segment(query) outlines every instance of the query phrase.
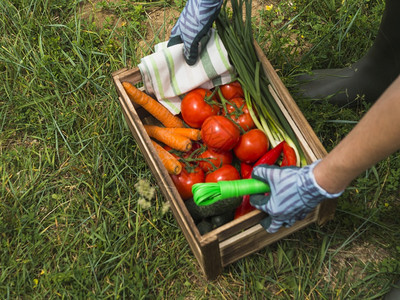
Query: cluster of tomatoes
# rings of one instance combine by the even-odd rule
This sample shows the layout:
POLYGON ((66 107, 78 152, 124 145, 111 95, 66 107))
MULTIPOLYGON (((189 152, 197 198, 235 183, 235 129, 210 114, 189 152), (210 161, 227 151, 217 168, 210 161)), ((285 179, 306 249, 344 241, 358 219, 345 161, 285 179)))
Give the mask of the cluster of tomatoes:
POLYGON ((198 88, 186 94, 181 103, 181 117, 188 126, 201 130, 201 140, 192 147, 190 153, 176 154, 179 158, 183 165, 182 172, 178 175, 170 175, 183 200, 191 199, 192 195, 192 184, 206 182, 217 182, 223 180, 237 180, 245 177, 237 170, 244 170, 246 166, 250 166, 269 150, 269 140, 263 131, 257 129, 247 107, 241 85, 237 81, 218 87, 219 91, 214 91, 198 88))

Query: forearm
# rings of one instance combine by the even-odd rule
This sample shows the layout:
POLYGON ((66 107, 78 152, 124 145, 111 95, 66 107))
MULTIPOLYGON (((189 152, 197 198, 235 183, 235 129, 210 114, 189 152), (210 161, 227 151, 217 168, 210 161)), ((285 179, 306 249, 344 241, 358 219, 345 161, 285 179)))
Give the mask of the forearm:
POLYGON ((391 154, 400 149, 400 76, 395 81, 376 102, 355 127, 314 169, 314 175, 318 184, 328 192, 333 193, 337 193, 345 188, 360 174, 367 169, 391 154))

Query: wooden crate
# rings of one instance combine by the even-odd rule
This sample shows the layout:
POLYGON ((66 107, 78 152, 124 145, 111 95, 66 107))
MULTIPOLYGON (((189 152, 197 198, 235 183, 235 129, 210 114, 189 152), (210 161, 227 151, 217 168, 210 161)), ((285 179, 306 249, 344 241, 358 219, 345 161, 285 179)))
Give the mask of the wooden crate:
MULTIPOLYGON (((320 225, 333 218, 336 207, 336 201, 327 201, 323 202, 303 220, 296 222, 291 228, 282 228, 275 234, 268 234, 258 222, 267 215, 259 210, 253 211, 242 217, 232 221, 205 234, 201 235, 169 175, 167 171, 162 164, 142 124, 154 124, 154 119, 142 108, 132 104, 121 83, 127 81, 134 85, 141 83, 142 79, 139 69, 123 69, 113 73, 113 78, 119 97, 119 101, 126 121, 164 196, 169 202, 174 216, 189 244, 191 249, 206 277, 211 280, 217 277, 222 271, 224 267, 259 250, 308 225, 315 222, 320 225)), ((293 129, 305 154, 308 164, 326 155, 326 151, 268 60, 259 46, 255 44, 258 57, 271 84, 270 89, 273 95, 293 129)))

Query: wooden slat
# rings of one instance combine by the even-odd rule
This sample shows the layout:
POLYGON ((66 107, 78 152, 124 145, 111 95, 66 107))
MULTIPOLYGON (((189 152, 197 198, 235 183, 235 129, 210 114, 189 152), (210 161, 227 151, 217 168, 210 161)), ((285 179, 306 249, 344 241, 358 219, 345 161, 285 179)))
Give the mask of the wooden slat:
POLYGON ((222 263, 224 267, 240 259, 258 251, 263 248, 307 226, 315 221, 317 217, 314 211, 308 215, 303 221, 297 221, 294 225, 289 228, 282 227, 279 231, 273 234, 268 233, 261 225, 256 225, 220 243, 220 248, 222 263))
POLYGON ((217 228, 210 232, 203 235, 203 238, 207 238, 210 236, 216 236, 220 242, 225 240, 241 232, 246 229, 255 225, 259 223, 266 215, 265 213, 259 210, 253 210, 253 211, 243 216, 228 223, 217 228))
POLYGON ((201 248, 202 258, 199 262, 204 273, 209 280, 213 280, 217 278, 221 274, 223 269, 221 257, 220 252, 219 241, 215 235, 210 235, 207 237, 203 237, 201 240, 201 248))
MULTIPOLYGON (((123 69, 126 71, 120 72, 114 72, 113 74, 114 83, 118 82, 119 83, 123 83, 121 82, 126 81, 134 85, 135 85, 142 82, 142 77, 140 71, 140 70, 137 66, 136 68, 130 69, 123 69)), ((118 91, 122 91, 118 88, 117 89, 118 91)), ((123 89, 122 85, 120 86, 123 89)))
POLYGON ((112 75, 113 79, 117 78, 117 76, 120 76, 118 75, 123 74, 127 72, 128 70, 128 68, 124 68, 120 69, 116 71, 112 72, 112 75))

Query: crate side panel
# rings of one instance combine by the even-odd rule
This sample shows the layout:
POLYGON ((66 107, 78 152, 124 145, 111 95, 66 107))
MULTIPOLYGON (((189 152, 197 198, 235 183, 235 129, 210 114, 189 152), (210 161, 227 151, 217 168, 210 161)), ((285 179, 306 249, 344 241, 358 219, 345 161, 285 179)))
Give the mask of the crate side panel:
POLYGON ((261 225, 256 225, 220 243, 221 258, 223 266, 226 266, 236 261, 260 250, 271 244, 276 242, 289 235, 315 222, 316 216, 314 212, 311 212, 304 220, 298 221, 292 226, 288 228, 283 227, 277 232, 273 234, 268 233, 261 225))
POLYGON ((220 245, 217 236, 213 235, 206 236, 208 237, 203 237, 200 243, 201 244, 202 260, 200 264, 204 273, 208 280, 213 280, 217 278, 221 274, 223 269, 220 251, 220 245))
POLYGON ((323 157, 327 154, 325 149, 301 111, 271 64, 264 54, 262 50, 258 44, 254 43, 257 55, 263 67, 263 69, 278 97, 277 101, 281 102, 289 114, 291 119, 293 119, 294 123, 297 129, 303 136, 298 138, 305 141, 309 144, 309 148, 314 152, 308 154, 314 156, 318 159, 323 157))
POLYGON ((204 260, 201 246, 199 241, 201 237, 193 221, 182 200, 179 201, 180 197, 169 175, 159 160, 155 151, 150 141, 149 137, 144 135, 144 127, 141 131, 138 127, 143 127, 139 118, 134 112, 133 105, 130 109, 126 108, 128 103, 121 98, 119 98, 124 115, 130 129, 145 159, 157 181, 162 192, 165 198, 169 201, 173 215, 185 236, 196 258, 200 264, 204 260))
POLYGON ((204 235, 203 234, 204 239, 210 235, 216 236, 220 242, 225 240, 243 231, 244 230, 257 224, 264 218, 267 217, 265 213, 259 210, 254 210, 239 218, 233 220, 228 223, 223 225, 204 235))
MULTIPOLYGON (((327 152, 319 139, 285 86, 268 59, 267 59, 259 45, 255 42, 254 44, 258 58, 261 62, 264 71, 271 84, 272 88, 271 92, 275 99, 295 133, 307 158, 308 163, 310 163, 326 156, 327 152)), ((323 224, 327 221, 333 219, 337 204, 337 200, 330 201, 325 201, 316 208, 317 217, 318 224, 323 224)))

